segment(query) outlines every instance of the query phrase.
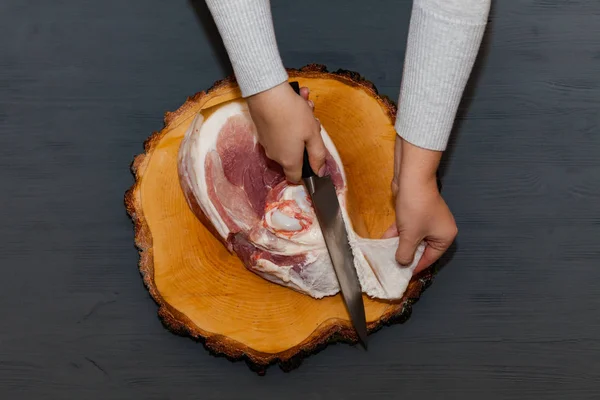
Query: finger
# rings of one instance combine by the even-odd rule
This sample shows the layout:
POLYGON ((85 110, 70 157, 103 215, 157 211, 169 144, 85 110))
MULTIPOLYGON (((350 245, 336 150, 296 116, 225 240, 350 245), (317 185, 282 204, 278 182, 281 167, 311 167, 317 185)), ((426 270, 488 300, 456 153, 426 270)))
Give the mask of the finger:
POLYGON ((397 196, 399 190, 399 186, 398 181, 397 179, 393 179, 391 185, 392 196, 395 197, 397 196))
POLYGON ((306 87, 301 87, 300 90, 300 94, 305 100, 309 100, 309 96, 310 92, 308 88, 306 87))
POLYGON ((396 253, 396 259, 398 263, 404 266, 409 266, 413 262, 415 253, 418 246, 422 239, 422 238, 415 236, 417 235, 410 234, 406 232, 399 232, 399 242, 398 247, 396 253))
POLYGON ((309 99, 309 96, 310 92, 308 88, 304 87, 300 90, 301 97, 303 97, 307 102, 312 112, 313 111, 314 113, 314 108, 315 106, 313 101, 309 99))
POLYGON ((393 237, 398 236, 398 232, 396 223, 394 223, 383 233, 382 238, 383 239, 385 239, 393 237))
POLYGON ((447 248, 442 249, 428 245, 427 245, 422 256, 412 275, 417 274, 431 266, 435 262, 443 255, 447 248))
POLYGON ((290 145, 290 147, 295 149, 296 151, 287 154, 282 158, 276 161, 281 167, 288 182, 295 184, 300 184, 301 180, 303 159, 303 141, 298 142, 290 145))
POLYGON ((301 166, 299 167, 283 168, 284 173, 288 181, 295 184, 299 184, 301 180, 301 166))
POLYGON ((327 150, 324 144, 322 137, 320 133, 316 133, 310 137, 310 138, 306 143, 306 147, 309 157, 309 162, 312 170, 316 172, 320 176, 324 174, 325 161, 327 154, 327 150))

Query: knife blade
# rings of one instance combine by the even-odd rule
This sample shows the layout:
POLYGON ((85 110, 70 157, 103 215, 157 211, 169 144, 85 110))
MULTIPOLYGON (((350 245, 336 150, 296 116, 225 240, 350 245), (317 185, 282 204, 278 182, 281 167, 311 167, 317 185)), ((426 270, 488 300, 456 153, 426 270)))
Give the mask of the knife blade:
MULTIPOLYGON (((367 347, 367 332, 366 319, 361 287, 354 264, 354 257, 348 239, 348 235, 342 215, 335 187, 330 176, 319 177, 310 166, 308 153, 305 147, 303 157, 302 178, 312 202, 336 275, 346 307, 359 340, 366 351, 367 347)), ((296 93, 300 95, 298 82, 289 82, 296 93)))

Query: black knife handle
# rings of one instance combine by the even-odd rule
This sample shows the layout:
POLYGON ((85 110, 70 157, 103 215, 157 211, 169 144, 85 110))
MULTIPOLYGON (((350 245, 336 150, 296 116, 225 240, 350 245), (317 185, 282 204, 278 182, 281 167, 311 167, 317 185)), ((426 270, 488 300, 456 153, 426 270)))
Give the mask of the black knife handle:
MULTIPOLYGON (((309 156, 307 151, 305 147, 303 157, 302 174, 302 178, 308 178, 312 177, 316 175, 310 166, 309 157, 309 156)), ((297 94, 300 95, 300 87, 298 82, 297 81, 293 81, 289 83, 297 94)))
POLYGON ((296 94, 300 95, 300 87, 298 82, 296 81, 293 81, 289 82, 289 83, 292 88, 293 88, 296 93, 296 94))

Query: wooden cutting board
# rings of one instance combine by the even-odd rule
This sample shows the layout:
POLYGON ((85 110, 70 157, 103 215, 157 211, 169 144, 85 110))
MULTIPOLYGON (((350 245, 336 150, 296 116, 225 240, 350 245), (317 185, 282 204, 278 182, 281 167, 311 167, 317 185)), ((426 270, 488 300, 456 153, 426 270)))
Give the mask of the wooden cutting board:
MULTIPOLYGON (((246 270, 238 258, 228 252, 220 242, 197 220, 188 207, 179 185, 176 161, 180 143, 195 114, 202 109, 241 96, 233 77, 215 83, 211 88, 188 99, 177 111, 165 113, 163 129, 151 135, 144 143, 144 152, 134 158, 131 168, 136 180, 125 196, 125 206, 135 226, 135 243, 140 255, 139 268, 145 285, 159 307, 158 314, 166 327, 173 332, 202 341, 211 353, 225 356, 231 360, 245 360, 253 370, 263 374, 270 364, 277 363, 286 371, 296 367, 304 357, 335 341, 356 343, 356 337, 340 295, 318 300, 269 282, 246 270)), ((340 154, 347 175, 349 195, 349 212, 357 233, 369 237, 380 237, 394 219, 390 187, 393 166, 395 103, 379 95, 373 85, 355 73, 347 71, 328 72, 324 66, 309 65, 299 70, 288 70, 290 78, 311 89, 310 98, 315 102, 315 113, 333 140, 340 154)), ((432 273, 428 271, 411 280, 403 300, 397 302, 377 301, 364 297, 369 333, 387 324, 403 321, 409 317, 412 305, 432 279, 432 273)))

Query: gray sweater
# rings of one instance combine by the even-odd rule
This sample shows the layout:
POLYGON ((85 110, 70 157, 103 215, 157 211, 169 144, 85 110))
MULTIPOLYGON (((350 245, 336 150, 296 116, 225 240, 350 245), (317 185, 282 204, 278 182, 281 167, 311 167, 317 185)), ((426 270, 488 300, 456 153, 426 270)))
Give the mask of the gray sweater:
MULTIPOLYGON (((399 135, 414 145, 433 150, 445 151, 458 106, 478 52, 487 21, 491 0, 413 0, 398 106, 395 128, 399 135)), ((276 42, 269 0, 205 0, 221 35, 243 96, 247 97, 278 85, 288 79, 276 42)))

